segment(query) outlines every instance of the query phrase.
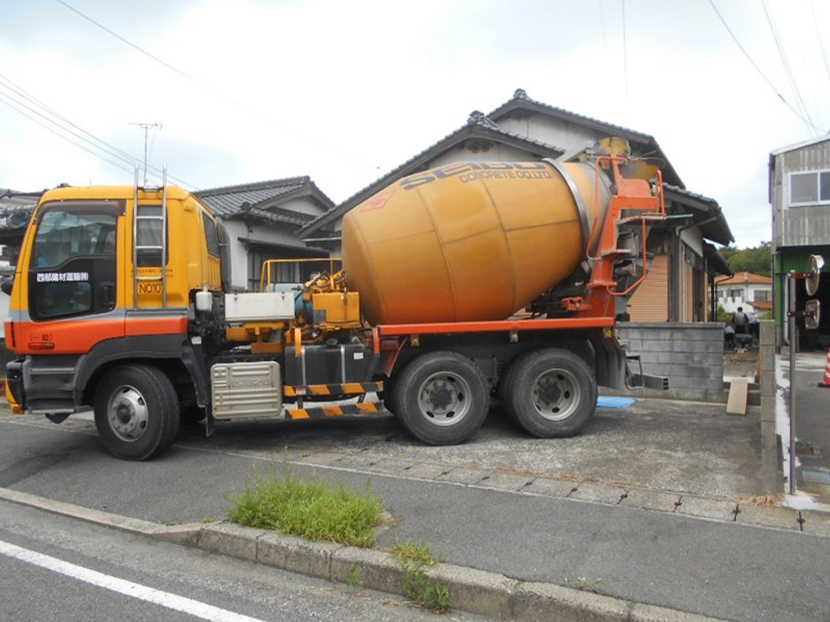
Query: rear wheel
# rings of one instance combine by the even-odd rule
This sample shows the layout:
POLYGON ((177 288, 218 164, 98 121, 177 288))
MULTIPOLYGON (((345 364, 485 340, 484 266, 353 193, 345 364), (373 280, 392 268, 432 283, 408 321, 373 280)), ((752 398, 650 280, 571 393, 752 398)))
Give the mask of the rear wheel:
POLYGON ((471 437, 481 426, 486 418, 489 401, 489 393, 482 373, 469 358, 453 352, 433 352, 414 359, 403 369, 394 386, 393 406, 400 421, 413 436, 430 445, 448 445, 462 443, 471 437))
POLYGON ((178 399, 174 386, 168 377, 155 367, 135 364, 117 367, 106 374, 97 387, 94 401, 95 423, 100 436, 107 450, 115 456, 126 460, 145 460, 162 453, 175 440, 180 424, 180 413, 178 399))
POLYGON ((568 351, 559 349, 544 349, 527 353, 513 363, 503 382, 502 391, 505 409, 510 417, 528 432, 540 438, 565 437, 577 434, 595 411, 597 396, 597 385, 591 369, 580 357, 568 351))

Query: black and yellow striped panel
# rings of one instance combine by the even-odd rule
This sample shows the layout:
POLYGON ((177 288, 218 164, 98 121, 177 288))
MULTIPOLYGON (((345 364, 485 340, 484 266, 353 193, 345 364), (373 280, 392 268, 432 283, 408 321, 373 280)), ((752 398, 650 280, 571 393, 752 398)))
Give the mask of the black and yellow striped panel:
POLYGON ((323 419, 323 418, 373 414, 379 412, 383 409, 383 402, 365 402, 354 404, 326 406, 312 408, 296 409, 290 409, 288 407, 285 411, 286 418, 294 420, 323 419))
POLYGON ((363 383, 354 383, 326 384, 302 386, 283 386, 283 393, 285 397, 308 396, 354 395, 372 392, 378 392, 383 390, 383 382, 365 382, 363 383))

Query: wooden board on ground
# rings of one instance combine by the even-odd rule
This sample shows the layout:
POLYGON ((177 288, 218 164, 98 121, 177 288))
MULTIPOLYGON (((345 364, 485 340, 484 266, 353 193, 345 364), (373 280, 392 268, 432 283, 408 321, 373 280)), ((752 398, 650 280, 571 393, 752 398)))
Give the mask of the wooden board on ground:
POLYGON ((739 378, 731 380, 726 411, 727 414, 738 415, 745 415, 747 408, 748 386, 748 379, 744 378, 739 378))

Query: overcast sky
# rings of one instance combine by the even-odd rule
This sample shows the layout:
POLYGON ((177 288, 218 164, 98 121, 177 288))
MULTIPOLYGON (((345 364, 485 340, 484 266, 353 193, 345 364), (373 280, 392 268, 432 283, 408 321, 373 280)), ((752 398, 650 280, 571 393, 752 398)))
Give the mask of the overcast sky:
MULTIPOLYGON (((139 160, 143 158, 144 131, 134 123, 161 123, 163 129, 150 132, 151 165, 168 164, 169 174, 196 189, 308 174, 336 203, 464 124, 471 110, 491 112, 523 87, 532 99, 654 135, 690 190, 715 198, 722 205, 740 248, 771 239, 766 169, 770 150, 819 136, 830 130, 830 33, 815 26, 830 23, 828 0, 712 0, 752 62, 734 41, 708 0, 525 0, 520 3, 485 0, 433 1, 181 0, 64 0, 69 6, 128 41, 120 40, 56 0, 0 0, 0 187, 35 191, 60 184, 132 184, 131 165, 107 154, 121 169, 55 135, 61 133, 21 91, 61 116, 60 124, 91 141, 84 131, 139 160)), ((90 144, 72 136, 72 140, 99 154, 90 144)))

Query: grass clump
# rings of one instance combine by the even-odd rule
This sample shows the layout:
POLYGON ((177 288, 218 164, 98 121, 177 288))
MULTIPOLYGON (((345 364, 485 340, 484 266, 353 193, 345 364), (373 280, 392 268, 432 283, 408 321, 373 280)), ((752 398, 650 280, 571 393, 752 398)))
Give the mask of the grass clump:
POLYGON ((443 560, 435 557, 431 551, 430 545, 426 542, 414 543, 401 540, 396 540, 393 549, 394 555, 398 562, 402 564, 406 562, 423 566, 433 566, 443 560))
POLYGON ((403 594, 420 605, 437 613, 442 613, 450 607, 449 588, 441 581, 432 581, 427 577, 424 569, 437 564, 442 560, 436 557, 427 542, 414 543, 398 540, 394 543, 393 552, 396 559, 400 563, 403 573, 403 594))
POLYGON ((230 497, 229 520, 242 525, 275 530, 285 534, 299 536, 309 539, 365 547, 371 546, 375 540, 374 528, 379 524, 383 509, 378 499, 372 492, 370 487, 363 493, 347 490, 342 480, 335 488, 324 481, 303 480, 295 476, 287 465, 283 466, 283 473, 279 476, 272 461, 267 476, 260 475, 256 463, 243 493, 230 497))
POLYGON ((423 565, 413 563, 405 560, 402 564, 403 576, 403 594, 420 605, 437 613, 443 613, 450 607, 449 588, 442 582, 429 580, 425 573, 423 565))

